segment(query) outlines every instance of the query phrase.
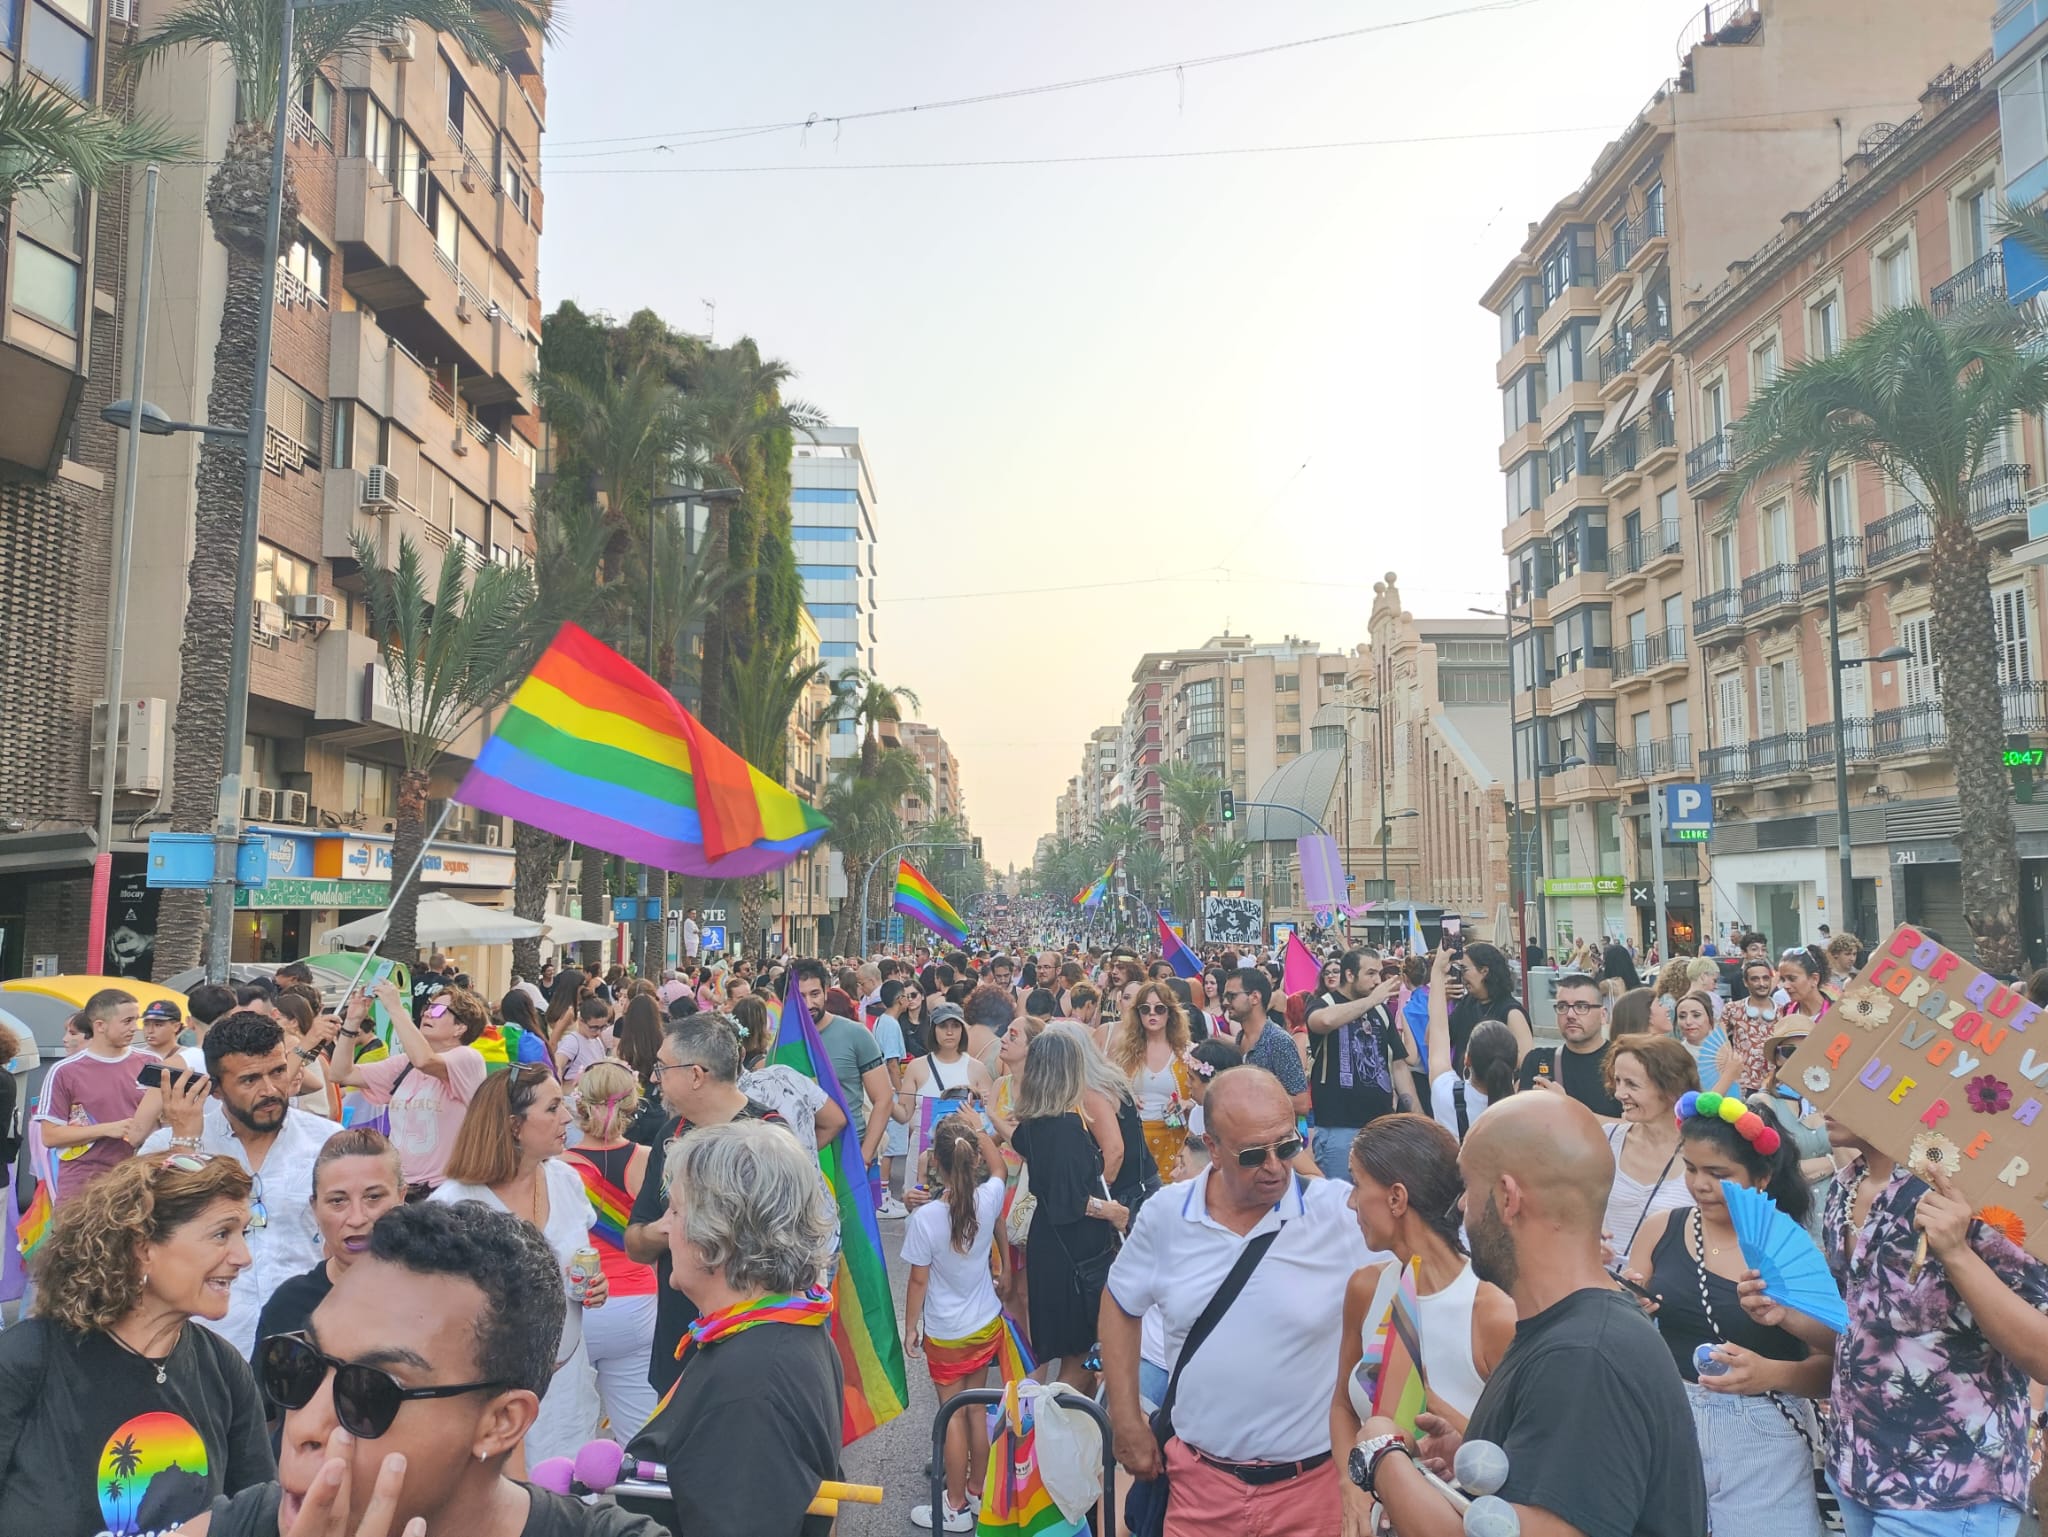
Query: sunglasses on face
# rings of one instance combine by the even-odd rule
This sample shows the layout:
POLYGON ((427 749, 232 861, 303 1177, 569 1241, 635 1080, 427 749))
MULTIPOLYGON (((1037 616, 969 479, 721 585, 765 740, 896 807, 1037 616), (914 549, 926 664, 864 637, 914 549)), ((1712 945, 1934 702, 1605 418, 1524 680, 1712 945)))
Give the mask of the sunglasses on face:
POLYGON ((259 1376, 270 1398, 286 1410, 300 1410, 312 1401, 332 1371, 335 1417, 344 1429, 359 1439, 377 1439, 389 1430, 404 1402, 448 1398, 505 1387, 501 1381, 409 1388, 383 1370, 363 1364, 344 1362, 320 1352, 303 1334, 282 1334, 263 1340, 259 1352, 259 1376))
POLYGON ((1234 1156, 1239 1167, 1246 1170, 1253 1170, 1262 1167, 1269 1157, 1274 1157, 1284 1166, 1289 1164, 1302 1152, 1305 1143, 1299 1134, 1291 1134, 1272 1143, 1235 1150, 1234 1156))
POLYGON ((1164 1004, 1154 1003, 1147 1003, 1139 1006, 1137 1011, 1142 1015, 1166 1015, 1170 1012, 1164 1004))

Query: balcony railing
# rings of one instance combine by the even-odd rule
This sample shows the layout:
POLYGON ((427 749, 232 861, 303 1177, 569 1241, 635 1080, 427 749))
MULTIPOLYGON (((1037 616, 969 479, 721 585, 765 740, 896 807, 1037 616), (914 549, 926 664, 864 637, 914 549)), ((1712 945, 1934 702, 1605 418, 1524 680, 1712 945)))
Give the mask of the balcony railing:
POLYGON ((1878 520, 1869 526, 1864 535, 1865 555, 1868 566, 1873 570, 1891 561, 1903 559, 1925 551, 1932 544, 1932 520, 1925 508, 1916 504, 1878 520))
MULTIPOLYGON (((1808 727, 1806 734, 1806 759, 1809 768, 1815 772, 1832 771, 1836 756, 1836 726, 1832 721, 1808 727)), ((1847 761, 1852 764, 1871 762, 1875 756, 1872 721, 1867 718, 1851 718, 1844 725, 1847 761)))
MULTIPOLYGON (((1798 591, 1802 597, 1825 589, 1827 582, 1827 550, 1824 546, 1803 552, 1798 563, 1798 591)), ((1860 580, 1863 574, 1863 544, 1861 538, 1851 535, 1838 537, 1834 542, 1837 582, 1860 580)))
POLYGON ((1794 565, 1779 562, 1744 579, 1741 589, 1742 610, 1745 616, 1751 616, 1795 602, 1798 594, 1797 569, 1794 565))
POLYGON ((1642 779, 1673 773, 1690 773, 1692 766, 1692 751, 1688 734, 1674 737, 1641 741, 1620 749, 1619 773, 1623 777, 1642 779))
POLYGON ((1592 670, 1611 670, 1615 654, 1610 647, 1589 646, 1568 652, 1556 659, 1552 666, 1550 681, 1554 682, 1592 670))
MULTIPOLYGON (((1921 755, 1943 750, 1948 746, 1944 713, 1940 702, 1929 701, 1877 713, 1872 722, 1875 755, 1881 758, 1921 755)), ((2048 681, 2009 682, 2000 686, 2003 731, 2012 735, 2048 734, 2048 681)))
POLYGON ((2007 291, 2001 250, 1994 249, 1931 291, 1930 305, 1936 312, 1945 313, 1982 302, 2003 300, 2007 291))
POLYGON ((1625 643, 1615 649, 1614 676, 1620 679, 1645 675, 1671 663, 1683 661, 1685 654, 1685 637, 1683 628, 1674 626, 1625 643))
POLYGON ((1722 589, 1695 600, 1693 629, 1696 637, 1702 638, 1716 631, 1738 624, 1742 615, 1741 593, 1734 589, 1722 589))
POLYGON ((1747 783, 1751 777, 1748 743, 1733 746, 1713 747, 1702 750, 1699 759, 1699 769, 1702 779, 1713 784, 1747 783))
POLYGON ((2025 491, 2026 470, 2022 464, 2010 463, 1994 467, 1976 477, 1970 485, 1970 521, 1974 527, 1983 528, 2010 518, 2024 519, 2027 511, 2025 491))
POLYGON ((1686 458, 1686 476, 1688 488, 1695 488, 1703 483, 1728 472, 1733 468, 1735 427, 1732 423, 1688 452, 1686 458))
POLYGON ((1751 743, 1749 755, 1752 779, 1761 779, 1806 773, 1807 767, 1807 734, 1803 730, 1767 736, 1751 743))
POLYGON ((1668 520, 1629 536, 1624 542, 1621 568, 1628 573, 1638 572, 1658 560, 1681 553, 1683 545, 1681 524, 1668 520))
POLYGON ((1599 365, 1600 382, 1604 384, 1616 376, 1630 370, 1638 359, 1644 356, 1658 343, 1669 339, 1671 333, 1668 319, 1645 318, 1618 336, 1600 352, 1599 365))

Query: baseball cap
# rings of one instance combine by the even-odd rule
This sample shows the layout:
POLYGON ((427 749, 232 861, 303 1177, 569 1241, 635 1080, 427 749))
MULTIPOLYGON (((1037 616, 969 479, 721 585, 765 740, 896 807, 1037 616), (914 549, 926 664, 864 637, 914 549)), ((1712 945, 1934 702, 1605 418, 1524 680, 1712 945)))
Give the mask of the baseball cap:
POLYGON ((964 1012, 955 1004, 945 1002, 933 1006, 927 1013, 927 1024, 933 1024, 949 1020, 965 1023, 964 1012))
POLYGON ((168 1000, 158 1000, 148 1004, 141 1017, 145 1022, 182 1022, 183 1016, 182 1012, 177 1004, 168 1000))

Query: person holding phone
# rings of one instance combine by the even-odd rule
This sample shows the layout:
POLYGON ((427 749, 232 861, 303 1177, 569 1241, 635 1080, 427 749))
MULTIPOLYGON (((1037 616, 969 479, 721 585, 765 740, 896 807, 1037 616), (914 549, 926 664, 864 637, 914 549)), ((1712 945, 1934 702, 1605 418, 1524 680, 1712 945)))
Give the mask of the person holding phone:
POLYGON ((125 1160, 161 1116, 162 1093, 142 1083, 139 1075, 144 1066, 162 1066, 153 1054, 134 1044, 141 1010, 132 994, 114 987, 91 995, 80 1014, 86 1037, 84 1048, 52 1067, 46 1077, 36 1115, 45 1147, 53 1154, 52 1204, 59 1209, 95 1179, 125 1160))
POLYGON ((354 1059, 369 1001, 359 993, 349 1000, 332 1073, 336 1083, 361 1088, 372 1103, 389 1105, 390 1139, 399 1150, 411 1200, 423 1199, 443 1179, 468 1103, 487 1077, 488 1065, 474 1045, 490 1023, 482 1002, 464 989, 446 988, 427 1003, 416 1026, 397 988, 387 979, 376 986, 374 994, 392 1022, 392 1041, 401 1049, 379 1062, 358 1063, 354 1059))

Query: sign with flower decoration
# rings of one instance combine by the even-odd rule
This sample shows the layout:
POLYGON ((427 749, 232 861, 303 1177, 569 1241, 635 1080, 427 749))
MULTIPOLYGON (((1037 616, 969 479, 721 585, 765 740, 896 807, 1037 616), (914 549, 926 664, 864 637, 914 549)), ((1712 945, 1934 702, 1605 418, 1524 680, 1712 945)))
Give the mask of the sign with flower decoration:
POLYGON ((1834 1121, 1922 1177, 1943 1170, 1978 1209, 1978 1218, 2048 1261, 2048 1017, 2015 986, 2004 984, 1912 927, 1902 926, 1877 948, 1795 1054, 1779 1070, 1779 1082, 1798 1091, 1834 1121))

